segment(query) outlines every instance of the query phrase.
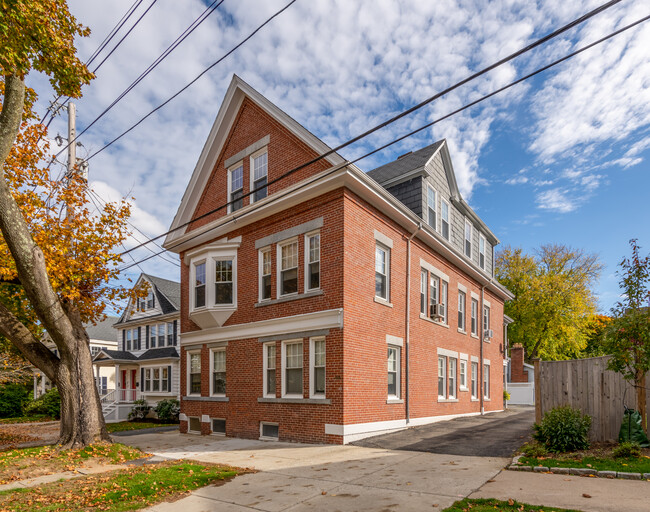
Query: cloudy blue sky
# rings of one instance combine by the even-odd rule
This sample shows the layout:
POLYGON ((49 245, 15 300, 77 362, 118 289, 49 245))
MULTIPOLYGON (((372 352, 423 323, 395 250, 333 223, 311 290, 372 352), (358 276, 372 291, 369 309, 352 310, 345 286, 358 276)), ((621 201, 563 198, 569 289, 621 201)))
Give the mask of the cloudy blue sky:
MULTIPOLYGON (((599 1, 544 0, 539 2, 430 0, 299 0, 183 94, 90 162, 90 185, 103 198, 135 197, 133 224, 152 237, 169 227, 233 73, 237 74, 333 147, 603 3, 599 1)), ((440 138, 447 138, 462 194, 505 244, 531 250, 545 243, 563 243, 599 254, 606 266, 598 289, 601 310, 607 311, 619 295, 615 273, 618 261, 629 252, 628 239, 638 238, 645 251, 650 251, 650 58, 650 23, 646 23, 574 59, 358 164, 365 171, 440 138)), ((81 138, 80 157, 95 152, 228 51, 289 0, 227 0, 163 63, 81 138)), ((342 152, 351 159, 436 118, 630 22, 650 14, 650 6, 642 0, 623 0, 620 4, 543 47, 501 67, 342 152)), ((78 127, 82 129, 136 78, 210 3, 199 0, 159 0, 109 59, 77 103, 78 127)), ((93 30, 91 37, 79 42, 79 54, 87 59, 131 5, 133 0, 68 0, 73 14, 93 30)), ((178 267, 157 257, 140 265, 146 272, 173 279, 178 278, 178 267)), ((41 113, 53 96, 44 78, 33 74, 29 83, 41 93, 41 113)), ((65 134, 67 121, 61 116, 52 123, 50 135, 65 134)), ((144 0, 127 27, 153 2, 144 0)), ((134 255, 137 260, 151 253, 140 248, 134 255)), ((132 279, 141 271, 137 267, 130 270, 132 279)))

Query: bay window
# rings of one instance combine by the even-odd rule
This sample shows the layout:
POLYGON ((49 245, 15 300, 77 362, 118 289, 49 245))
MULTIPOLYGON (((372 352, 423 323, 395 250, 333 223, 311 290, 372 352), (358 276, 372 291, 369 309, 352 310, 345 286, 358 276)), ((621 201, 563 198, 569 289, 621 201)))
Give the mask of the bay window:
POLYGON ((195 280, 194 281, 194 308, 198 308, 206 306, 206 263, 202 262, 194 265, 195 280))
POLYGON ((170 366, 159 366, 157 367, 147 367, 142 369, 142 374, 144 378, 141 387, 144 392, 159 393, 164 393, 171 392, 170 385, 170 366))
POLYGON ((215 305, 229 305, 233 304, 233 259, 217 259, 215 262, 215 305))

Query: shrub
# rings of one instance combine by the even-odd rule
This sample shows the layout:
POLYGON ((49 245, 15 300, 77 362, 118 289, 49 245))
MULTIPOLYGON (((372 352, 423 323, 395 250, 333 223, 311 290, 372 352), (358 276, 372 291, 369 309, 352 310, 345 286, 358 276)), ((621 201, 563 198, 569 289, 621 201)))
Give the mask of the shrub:
POLYGON ((537 458, 545 457, 549 453, 545 446, 536 442, 531 442, 533 443, 528 443, 523 446, 521 450, 526 457, 537 458))
POLYGON ((23 416, 23 409, 25 405, 29 400, 30 391, 28 387, 24 385, 14 384, 8 384, 0 387, 0 418, 13 418, 23 416))
POLYGON ((56 419, 60 419, 60 411, 61 409, 59 392, 55 387, 37 399, 30 402, 25 406, 24 411, 25 415, 45 415, 56 419))
POLYGON ((553 409, 545 414, 540 424, 535 423, 533 438, 543 444, 550 452, 566 452, 582 450, 589 448, 588 434, 591 424, 591 417, 587 415, 582 415, 580 411, 567 406, 561 406, 553 409))
POLYGON ((151 408, 145 399, 138 399, 133 402, 133 407, 131 411, 128 416, 128 420, 140 419, 144 419, 148 414, 151 408))
POLYGON ((171 399, 160 400, 154 409, 157 416, 160 420, 164 421, 179 422, 180 406, 180 402, 176 399, 173 398, 171 399))
POLYGON ((503 393, 503 400, 505 401, 509 401, 511 398, 511 394, 506 390, 504 390, 503 393))
POLYGON ((614 458, 620 458, 641 457, 641 447, 639 444, 632 442, 622 442, 613 450, 612 454, 614 458))

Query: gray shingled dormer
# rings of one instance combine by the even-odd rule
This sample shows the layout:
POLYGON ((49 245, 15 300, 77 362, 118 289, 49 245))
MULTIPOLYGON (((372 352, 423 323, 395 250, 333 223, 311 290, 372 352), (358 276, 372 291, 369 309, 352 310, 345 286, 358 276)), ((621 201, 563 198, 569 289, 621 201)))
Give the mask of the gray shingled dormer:
POLYGON ((450 246, 459 253, 465 255, 466 243, 466 220, 471 226, 471 261, 489 275, 493 275, 493 247, 499 243, 497 238, 460 195, 446 141, 443 139, 421 149, 403 155, 396 160, 368 172, 370 176, 409 208, 443 239, 447 240, 450 246), (484 246, 484 266, 480 265, 481 261, 479 250, 480 245, 484 246))

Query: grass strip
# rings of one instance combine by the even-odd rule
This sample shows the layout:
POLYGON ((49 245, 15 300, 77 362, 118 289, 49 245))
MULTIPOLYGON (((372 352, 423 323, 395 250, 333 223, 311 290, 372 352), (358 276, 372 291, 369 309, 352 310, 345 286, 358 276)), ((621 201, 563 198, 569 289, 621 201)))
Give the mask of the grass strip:
POLYGON ((55 419, 49 416, 45 415, 35 415, 33 416, 27 416, 11 418, 4 418, 0 419, 0 424, 10 424, 29 423, 46 422, 55 421, 55 419))
POLYGON ((502 501, 494 499, 469 499, 468 498, 455 502, 451 507, 444 509, 444 512, 516 512, 581 512, 573 509, 563 509, 551 507, 528 505, 530 504, 523 504, 514 500, 502 501))
POLYGON ((10 512, 20 512, 28 510, 32 512, 104 511, 117 512, 138 510, 165 501, 171 501, 188 494, 192 490, 212 484, 223 482, 246 471, 241 469, 183 461, 175 461, 158 464, 131 468, 107 474, 84 477, 44 485, 34 488, 0 492, 0 510, 10 512))
POLYGON ((110 423, 106 425, 107 431, 111 433, 136 430, 170 426, 174 426, 178 427, 178 424, 170 423, 161 423, 139 422, 120 422, 118 423, 110 423))
POLYGON ((613 471, 639 473, 650 473, 650 457, 646 456, 621 458, 584 456, 558 455, 546 457, 523 457, 519 459, 519 464, 527 466, 538 466, 572 468, 588 468, 603 471, 613 471))

